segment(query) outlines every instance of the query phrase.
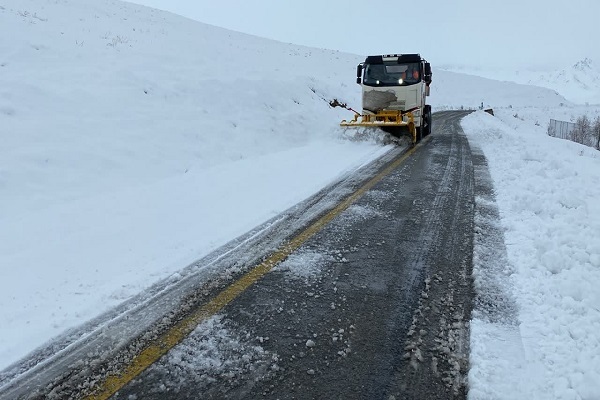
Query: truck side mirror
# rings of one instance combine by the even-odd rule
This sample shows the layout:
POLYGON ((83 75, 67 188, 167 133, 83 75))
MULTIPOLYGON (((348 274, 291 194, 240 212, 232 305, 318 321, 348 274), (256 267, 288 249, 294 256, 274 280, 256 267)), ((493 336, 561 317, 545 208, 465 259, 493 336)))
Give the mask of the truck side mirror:
POLYGON ((431 83, 432 79, 432 72, 430 62, 429 64, 428 62, 424 64, 424 79, 423 79, 428 85, 431 83))
POLYGON ((357 65, 357 78, 356 82, 357 84, 361 84, 361 80, 362 74, 363 66, 364 65, 361 64, 357 65))
POLYGON ((424 67, 425 75, 430 75, 432 74, 431 67, 430 63, 425 63, 424 67))

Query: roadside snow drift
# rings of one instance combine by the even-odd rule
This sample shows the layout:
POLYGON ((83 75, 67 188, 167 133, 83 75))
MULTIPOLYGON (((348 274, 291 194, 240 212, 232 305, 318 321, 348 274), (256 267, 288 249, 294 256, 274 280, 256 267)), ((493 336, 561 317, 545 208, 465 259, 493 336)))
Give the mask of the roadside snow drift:
MULTIPOLYGON (((562 113, 561 109, 549 111, 525 109, 520 115, 507 108, 495 112, 499 119, 482 112, 472 114, 463 120, 463 126, 472 145, 480 147, 487 157, 494 185, 507 251, 507 265, 500 259, 492 260, 479 258, 476 245, 474 276, 477 291, 485 293, 491 290, 490 281, 501 282, 509 299, 514 299, 518 307, 517 321, 506 318, 489 318, 476 305, 472 323, 471 344, 470 399, 600 399, 600 236, 600 153, 594 149, 563 140, 549 137, 537 122, 562 113)), ((502 308, 501 296, 490 307, 502 308)), ((480 208, 482 200, 476 199, 480 208)))

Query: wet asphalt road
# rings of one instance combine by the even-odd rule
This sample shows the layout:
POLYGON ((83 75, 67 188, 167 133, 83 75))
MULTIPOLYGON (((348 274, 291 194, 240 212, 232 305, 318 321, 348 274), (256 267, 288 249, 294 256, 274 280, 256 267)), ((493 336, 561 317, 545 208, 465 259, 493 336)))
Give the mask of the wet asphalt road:
POLYGON ((402 164, 271 272, 239 296, 215 317, 204 323, 187 339, 115 395, 114 399, 443 399, 465 398, 468 365, 469 322, 473 298, 471 275, 473 235, 473 165, 469 145, 459 125, 464 112, 451 111, 434 114, 432 135, 402 164))

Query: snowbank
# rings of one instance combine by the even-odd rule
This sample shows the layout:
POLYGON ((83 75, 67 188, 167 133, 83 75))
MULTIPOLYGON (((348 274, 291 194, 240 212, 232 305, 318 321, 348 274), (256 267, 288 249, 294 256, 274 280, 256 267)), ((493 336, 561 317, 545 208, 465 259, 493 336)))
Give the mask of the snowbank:
POLYGON ((482 260, 474 266, 477 292, 490 291, 489 281, 481 278, 490 270, 496 271, 496 282, 502 282, 509 301, 515 301, 518 308, 517 321, 491 318, 476 307, 472 327, 471 346, 470 399, 597 399, 600 395, 600 293, 597 288, 600 276, 600 153, 590 148, 559 139, 548 137, 545 133, 546 125, 537 121, 547 120, 562 110, 507 109, 498 111, 499 119, 482 112, 472 114, 463 120, 463 126, 471 143, 482 149, 488 161, 504 233, 508 265, 502 265, 503 259, 482 260))

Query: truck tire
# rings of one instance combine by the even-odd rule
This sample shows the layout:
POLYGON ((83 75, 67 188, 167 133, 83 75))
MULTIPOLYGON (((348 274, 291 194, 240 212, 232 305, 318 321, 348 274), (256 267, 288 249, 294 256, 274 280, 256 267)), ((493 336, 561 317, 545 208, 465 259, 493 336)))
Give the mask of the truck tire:
POLYGON ((423 132, 424 136, 429 136, 427 135, 431 134, 432 128, 431 130, 432 117, 431 106, 429 105, 425 105, 424 110, 424 130, 423 132))
POLYGON ((416 141, 417 143, 421 141, 424 137, 424 127, 422 126, 418 127, 416 127, 416 141))

